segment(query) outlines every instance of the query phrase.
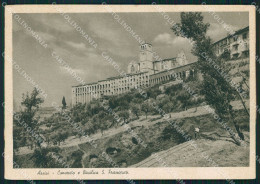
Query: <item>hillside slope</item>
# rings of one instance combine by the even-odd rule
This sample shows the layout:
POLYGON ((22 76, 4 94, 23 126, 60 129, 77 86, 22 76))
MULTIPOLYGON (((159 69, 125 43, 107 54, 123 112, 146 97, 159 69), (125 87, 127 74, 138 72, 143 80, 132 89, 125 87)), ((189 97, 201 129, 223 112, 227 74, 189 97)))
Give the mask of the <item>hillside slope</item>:
MULTIPOLYGON (((102 153, 107 153, 112 160, 120 167, 159 167, 160 163, 152 163, 155 161, 149 161, 152 155, 156 153, 162 157, 169 166, 210 166, 205 159, 200 158, 201 153, 207 153, 220 166, 230 167, 231 166, 247 166, 249 162, 249 148, 235 145, 229 135, 215 120, 211 115, 207 114, 201 115, 199 108, 193 114, 190 109, 177 117, 171 116, 187 134, 193 136, 192 126, 200 126, 202 140, 196 140, 199 149, 195 150, 185 142, 181 137, 168 122, 157 116, 149 116, 146 120, 143 116, 138 120, 128 124, 134 132, 132 133, 128 132, 124 126, 119 129, 110 130, 105 132, 104 136, 100 136, 96 135, 95 141, 97 145, 96 149, 91 146, 86 140, 79 141, 75 140, 67 144, 62 145, 59 153, 67 163, 67 162, 72 166, 77 165, 77 168, 100 168, 111 167, 111 164, 104 158, 102 153), (137 141, 137 137, 141 139, 147 146, 137 141), (83 154, 76 158, 75 156, 79 151, 83 154), (77 160, 77 164, 73 164, 75 159, 77 160), (148 163, 143 165, 144 161, 148 163), (188 115, 185 118, 184 114, 188 115)), ((238 122, 243 129, 247 142, 249 142, 248 129, 248 117, 242 109, 236 113, 238 122)), ((34 168, 35 166, 31 159, 32 154, 21 154, 16 157, 15 161, 22 167, 34 168)))
POLYGON ((248 158, 249 159, 249 150, 248 146, 244 147, 235 145, 234 143, 222 140, 215 140, 215 141, 203 139, 198 139, 192 145, 190 142, 186 142, 173 147, 167 150, 155 153, 146 159, 140 162, 128 167, 212 167, 217 166, 224 167, 228 165, 233 167, 240 166, 249 166, 248 158), (197 144, 197 147, 192 146, 197 144))

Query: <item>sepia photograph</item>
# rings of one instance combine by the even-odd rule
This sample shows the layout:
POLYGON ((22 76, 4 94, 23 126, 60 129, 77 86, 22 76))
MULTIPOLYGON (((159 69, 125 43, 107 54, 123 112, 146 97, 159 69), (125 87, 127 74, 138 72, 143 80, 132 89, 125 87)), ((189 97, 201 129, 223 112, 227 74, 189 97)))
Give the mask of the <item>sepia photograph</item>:
POLYGON ((251 154, 255 152, 255 56, 255 35, 254 8, 250 6, 239 7, 231 6, 228 10, 218 6, 203 4, 196 8, 180 6, 174 10, 175 7, 158 5, 154 3, 148 6, 116 6, 105 3, 93 6, 95 9, 84 6, 61 6, 54 3, 30 10, 29 6, 22 7, 5 5, 7 27, 6 32, 7 47, 4 53, 6 68, 9 72, 6 76, 6 100, 4 104, 6 117, 5 124, 8 138, 5 136, 5 161, 9 169, 15 172, 25 169, 26 174, 8 174, 8 177, 40 179, 75 178, 82 179, 92 177, 139 179, 168 178, 202 178, 206 169, 212 169, 209 173, 215 172, 211 177, 227 179, 237 177, 255 177, 254 162, 251 154), (190 175, 199 167, 198 174, 190 175), (242 167, 246 172, 238 172, 242 167))

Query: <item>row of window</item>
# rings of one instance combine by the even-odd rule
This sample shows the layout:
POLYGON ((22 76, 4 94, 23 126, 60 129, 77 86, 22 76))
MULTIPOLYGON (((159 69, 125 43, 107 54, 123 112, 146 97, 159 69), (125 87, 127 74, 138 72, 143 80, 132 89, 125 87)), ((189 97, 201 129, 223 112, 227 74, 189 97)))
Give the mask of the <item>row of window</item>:
POLYGON ((111 87, 116 86, 123 84, 128 84, 130 82, 139 82, 137 81, 142 80, 147 80, 147 81, 149 80, 149 76, 148 75, 144 76, 142 73, 142 76, 139 76, 139 80, 137 76, 136 75, 133 79, 132 76, 130 79, 126 80, 127 79, 123 80, 117 82, 115 81, 109 84, 105 84, 101 85, 99 84, 94 86, 84 87, 77 88, 75 89, 75 93, 77 93, 86 92, 90 90, 91 91, 93 91, 101 89, 106 89, 111 87))
MULTIPOLYGON (((109 91, 110 93, 110 90, 98 89, 96 91, 96 89, 89 91, 85 89, 87 88, 83 88, 84 90, 82 91, 78 90, 76 91, 76 95, 82 94, 83 93, 87 94, 88 92, 88 95, 91 91, 95 93, 98 92, 98 93, 106 91, 109 91)), ((120 87, 123 87, 124 89, 124 86, 129 88, 130 86, 134 87, 135 85, 135 83, 127 83, 127 84, 115 86, 111 88, 113 89, 114 87, 114 90, 120 89, 120 87)), ((142 81, 138 82, 137 80, 136 85, 144 85, 149 83, 149 82, 147 79, 146 81, 142 81)))
MULTIPOLYGON (((174 79, 176 77, 169 75, 165 75, 167 76, 162 76, 159 78, 153 79, 152 78, 151 83, 156 83, 166 80, 174 79)), ((176 74, 178 78, 179 77, 186 77, 186 72, 180 72, 176 74)), ((190 74, 193 74, 193 71, 190 71, 190 74)))
POLYGON ((241 40, 241 37, 238 37, 241 35, 232 36, 234 37, 230 38, 227 38, 223 40, 216 45, 215 44, 215 49, 219 50, 220 48, 221 47, 226 46, 226 45, 231 43, 234 42, 238 41, 239 39, 240 38, 241 41, 245 41, 247 38, 248 40, 248 32, 244 33, 243 32, 242 37, 243 40, 241 40))
MULTIPOLYGON (((95 87, 94 85, 92 89, 87 87, 81 88, 83 87, 79 88, 76 88, 76 89, 75 93, 78 94, 83 92, 84 93, 88 92, 90 93, 92 91, 98 91, 103 90, 108 88, 99 88, 97 87, 96 89, 96 85, 95 87)), ((109 90, 111 88, 113 89, 114 87, 114 89, 119 87, 122 86, 122 87, 125 86, 133 86, 136 84, 134 83, 124 83, 126 84, 113 85, 115 86, 111 85, 112 86, 108 85, 109 90)), ((138 79, 136 82, 137 86, 140 82, 140 84, 144 83, 148 83, 150 81, 146 80, 142 81, 142 79, 139 83, 138 79)))
MULTIPOLYGON (((239 45, 239 43, 232 45, 232 47, 231 51, 233 52, 238 51, 239 45)), ((222 48, 217 50, 217 54, 222 54, 224 51, 229 50, 230 52, 230 49, 228 48, 222 48)), ((244 50, 249 48, 249 47, 248 43, 244 42, 243 44, 243 48, 242 49, 244 50)))

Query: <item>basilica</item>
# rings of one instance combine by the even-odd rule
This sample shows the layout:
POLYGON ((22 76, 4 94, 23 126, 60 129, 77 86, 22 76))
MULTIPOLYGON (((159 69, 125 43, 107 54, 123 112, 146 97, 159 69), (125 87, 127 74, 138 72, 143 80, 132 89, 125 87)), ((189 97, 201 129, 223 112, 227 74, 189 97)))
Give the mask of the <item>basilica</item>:
POLYGON ((180 78, 184 78, 194 74, 194 70, 191 67, 193 63, 188 62, 185 55, 182 50, 177 56, 172 58, 166 59, 155 60, 154 53, 152 47, 152 45, 148 43, 143 43, 145 44, 140 45, 139 60, 130 62, 127 68, 127 75, 108 78, 94 83, 90 83, 85 85, 72 86, 72 105, 80 103, 88 103, 92 100, 101 98, 106 96, 117 95, 125 93, 130 91, 131 89, 139 87, 140 88, 151 86, 160 83, 164 81, 170 81, 174 80, 178 77, 180 78))

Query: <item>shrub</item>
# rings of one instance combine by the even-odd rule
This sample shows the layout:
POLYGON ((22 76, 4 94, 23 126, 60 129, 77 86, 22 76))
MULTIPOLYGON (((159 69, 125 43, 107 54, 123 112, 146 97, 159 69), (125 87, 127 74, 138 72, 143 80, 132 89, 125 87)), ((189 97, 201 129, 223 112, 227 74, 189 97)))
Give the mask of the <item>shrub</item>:
POLYGON ((185 142, 185 138, 179 133, 177 131, 173 126, 169 125, 165 127, 162 133, 160 138, 165 141, 166 140, 172 140, 176 142, 178 144, 185 142))
POLYGON ((76 150, 78 151, 74 151, 71 155, 71 156, 74 161, 71 166, 73 168, 82 168, 83 167, 81 163, 82 157, 84 153, 80 150, 76 150))

